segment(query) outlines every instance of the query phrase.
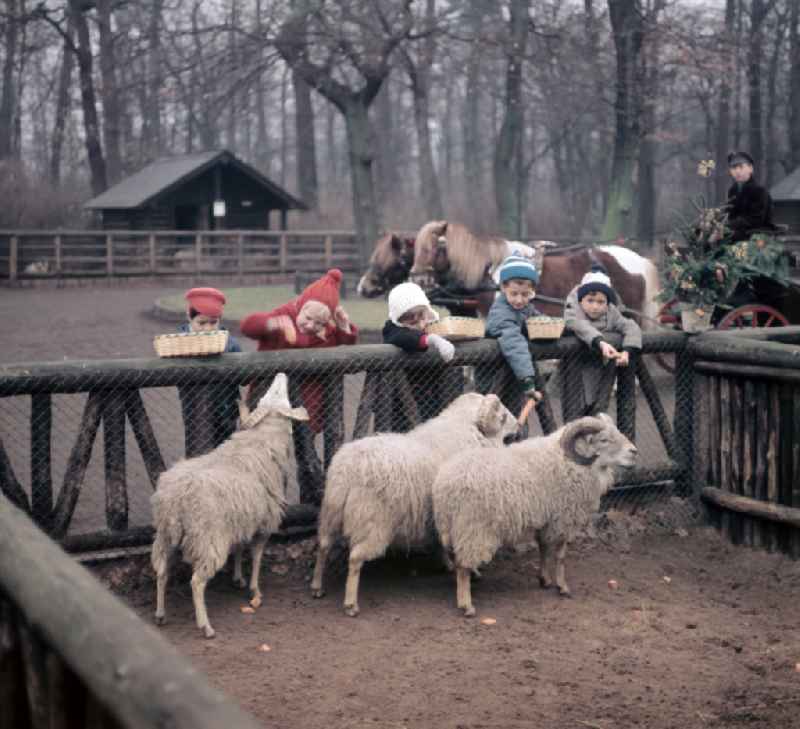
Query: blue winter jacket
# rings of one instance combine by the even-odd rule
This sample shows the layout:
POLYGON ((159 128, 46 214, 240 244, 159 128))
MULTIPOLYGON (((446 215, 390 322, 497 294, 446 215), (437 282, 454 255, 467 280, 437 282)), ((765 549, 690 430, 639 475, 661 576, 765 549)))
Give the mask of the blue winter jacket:
POLYGON ((487 320, 486 329, 486 336, 497 339, 502 353, 518 380, 536 376, 536 366, 530 352, 526 321, 529 317, 539 316, 540 312, 530 303, 521 310, 515 310, 508 302, 505 295, 501 293, 495 300, 490 309, 487 320))

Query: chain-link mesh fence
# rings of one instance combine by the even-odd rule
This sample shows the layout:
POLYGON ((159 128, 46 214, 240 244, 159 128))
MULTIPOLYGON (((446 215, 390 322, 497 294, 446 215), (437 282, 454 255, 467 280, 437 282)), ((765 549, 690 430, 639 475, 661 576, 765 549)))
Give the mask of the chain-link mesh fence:
MULTIPOLYGON (((206 453, 231 436, 239 413, 237 401, 243 395, 253 407, 278 371, 289 375, 292 402, 309 410, 310 422, 294 426, 295 453, 288 490, 289 503, 319 504, 323 493, 325 469, 341 443, 377 432, 402 432, 436 415, 463 392, 496 393, 515 415, 522 411, 524 396, 493 340, 459 343, 454 361, 445 364, 433 353, 405 354, 390 345, 354 346, 317 350, 225 355, 209 358, 52 363, 25 369, 7 367, 0 383, 0 485, 7 496, 29 509, 38 523, 55 537, 81 544, 80 537, 110 530, 120 542, 151 524, 150 498, 159 473, 182 457, 206 453)), ((645 334, 644 350, 625 368, 607 364, 572 337, 532 345, 545 397, 527 423, 530 437, 550 431, 590 410, 608 412, 639 449, 638 466, 620 476, 617 485, 604 501, 605 507, 634 509, 658 497, 688 494, 692 415, 691 362, 685 361, 685 335, 678 333, 645 334)))

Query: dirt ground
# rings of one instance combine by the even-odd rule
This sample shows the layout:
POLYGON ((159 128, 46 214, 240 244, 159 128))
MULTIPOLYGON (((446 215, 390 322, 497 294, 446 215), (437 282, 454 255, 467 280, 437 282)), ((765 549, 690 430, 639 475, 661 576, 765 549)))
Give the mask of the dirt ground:
MULTIPOLYGON (((397 555, 369 564, 362 573, 361 615, 354 619, 343 614, 344 562, 334 561, 324 600, 311 599, 308 588, 314 540, 286 547, 271 546, 263 576, 265 603, 255 614, 242 614, 245 596, 230 585, 230 574, 220 574, 208 590, 209 615, 218 637, 206 641, 195 628, 187 570, 179 567, 167 593, 168 622, 160 632, 219 688, 270 727, 320 729, 482 728, 715 729, 800 726, 799 565, 784 557, 727 545, 711 527, 674 527, 657 509, 634 517, 616 511, 600 516, 592 535, 573 548, 568 558, 568 578, 575 597, 566 599, 538 587, 538 552, 530 545, 504 552, 486 570, 473 591, 478 617, 466 620, 455 608, 455 580, 430 559, 397 555)), ((150 623, 155 589, 145 556, 138 563, 101 567, 99 575, 150 623)))
MULTIPOLYGON (((361 616, 352 620, 341 611, 345 575, 341 558, 330 568, 327 598, 313 601, 308 588, 314 540, 269 548, 262 582, 266 603, 254 614, 243 614, 244 596, 230 586, 229 575, 219 575, 208 591, 208 605, 218 638, 206 642, 195 630, 187 570, 177 569, 168 593, 168 623, 160 632, 219 688, 270 727, 357 729, 445 728, 452 729, 526 728, 561 729, 800 727, 800 565, 784 557, 726 545, 714 531, 678 517, 686 507, 656 504, 634 515, 612 512, 599 516, 597 526, 568 556, 568 576, 575 597, 568 601, 537 587, 537 550, 526 546, 500 554, 473 589, 478 618, 467 620, 456 611, 454 580, 429 558, 397 556, 367 565, 362 575, 361 616)), ((143 316, 155 297, 176 289, 140 287, 0 290, 0 362, 150 356, 153 336, 173 327, 143 316)), ((94 567, 96 573, 150 624, 155 591, 146 555, 123 562, 108 562, 94 567)))

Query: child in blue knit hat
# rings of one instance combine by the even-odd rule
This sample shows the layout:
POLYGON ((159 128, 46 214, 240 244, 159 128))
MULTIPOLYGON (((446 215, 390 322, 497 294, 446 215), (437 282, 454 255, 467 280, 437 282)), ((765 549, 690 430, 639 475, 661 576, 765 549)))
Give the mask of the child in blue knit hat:
POLYGON ((539 278, 539 273, 532 261, 519 256, 509 256, 502 263, 499 269, 500 288, 501 292, 492 305, 487 318, 486 336, 497 339, 501 352, 520 383, 525 395, 539 402, 542 396, 536 387, 537 375, 536 365, 530 353, 526 322, 528 318, 541 315, 532 303, 539 278))

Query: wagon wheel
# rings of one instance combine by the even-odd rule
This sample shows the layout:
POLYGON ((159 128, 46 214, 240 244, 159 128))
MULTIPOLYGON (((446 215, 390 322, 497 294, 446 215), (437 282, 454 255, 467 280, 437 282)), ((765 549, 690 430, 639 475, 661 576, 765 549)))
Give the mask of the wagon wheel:
POLYGON ((790 322, 781 312, 767 305, 759 304, 749 304, 736 308, 727 314, 717 325, 717 329, 724 330, 734 328, 750 327, 754 328, 788 326, 790 322))
MULTIPOLYGON (((677 308, 677 299, 672 299, 662 305, 657 315, 657 319, 660 325, 664 328, 678 330, 681 328, 681 323, 680 313, 677 308)), ((669 373, 674 373, 676 368, 675 361, 675 357, 674 353, 660 352, 653 355, 657 363, 669 373)))

